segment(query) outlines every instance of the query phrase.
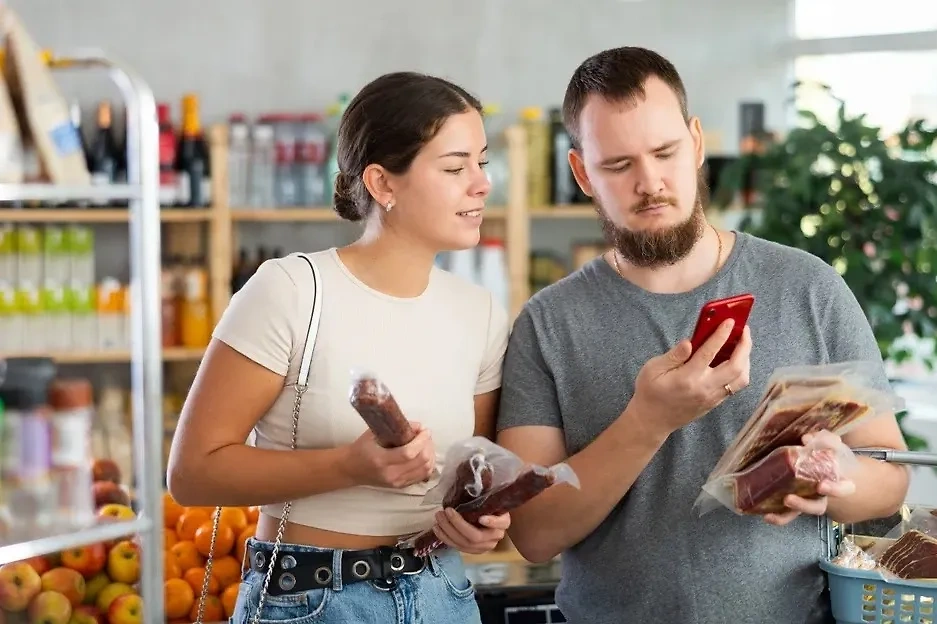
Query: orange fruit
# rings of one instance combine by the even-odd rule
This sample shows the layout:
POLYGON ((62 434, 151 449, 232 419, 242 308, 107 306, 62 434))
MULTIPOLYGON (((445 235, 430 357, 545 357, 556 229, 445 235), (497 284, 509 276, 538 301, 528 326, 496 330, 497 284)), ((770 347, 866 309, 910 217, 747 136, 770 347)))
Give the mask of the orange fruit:
MULTIPOLYGON (((213 556, 220 557, 228 554, 234 549, 235 543, 235 533, 231 528, 223 524, 219 524, 217 533, 215 538, 214 551, 213 556)), ((213 529, 213 525, 210 521, 202 524, 195 532, 194 542, 199 552, 206 557, 212 554, 211 547, 211 541, 213 529)))
MULTIPOLYGON (((197 595, 201 595, 206 569, 203 567, 189 569, 185 571, 183 577, 184 581, 188 583, 197 595)), ((213 596, 220 594, 221 587, 215 575, 212 573, 208 585, 208 593, 213 596)))
POLYGON ((165 491, 162 498, 164 525, 167 528, 175 528, 180 516, 185 512, 185 508, 175 501, 169 492, 165 491))
POLYGON ((170 552, 174 555, 182 573, 190 569, 200 567, 204 565, 205 561, 193 542, 189 541, 181 541, 171 547, 170 552))
MULTIPOLYGON (((203 622, 221 622, 224 618, 224 609, 221 601, 218 596, 210 595, 205 598, 205 605, 203 622)), ((199 599, 196 599, 189 614, 189 619, 194 622, 197 618, 199 603, 199 599)))
POLYGON ((261 506, 250 506, 245 508, 245 511, 248 524, 255 524, 258 523, 261 506))
POLYGON ((167 618, 182 618, 189 614, 195 601, 196 596, 195 592, 187 581, 177 578, 166 580, 164 586, 164 613, 167 618))
POLYGON ((176 556, 172 551, 164 551, 164 580, 175 579, 181 579, 182 575, 182 569, 176 556))
POLYGON ((173 545, 179 541, 178 537, 174 529, 169 528, 165 528, 163 532, 164 542, 164 550, 169 550, 173 545))
POLYGON ((212 575, 217 578, 222 587, 226 587, 239 584, 241 576, 241 562, 233 557, 229 555, 217 558, 213 562, 212 571, 212 575))
POLYGON ((177 535, 180 540, 193 540, 198 527, 207 522, 211 522, 212 518, 210 513, 202 509, 192 508, 185 511, 179 518, 176 525, 176 531, 177 535))
POLYGON ((228 526, 233 530, 236 535, 245 529, 249 523, 248 521, 247 514, 243 508, 237 507, 226 507, 222 509, 220 517, 220 523, 228 526))
POLYGON ((243 561, 246 548, 246 544, 247 540, 255 535, 256 531, 256 525, 252 524, 246 527, 237 537, 235 547, 235 556, 238 561, 243 561))
POLYGON ((222 593, 221 600, 225 613, 225 617, 229 618, 233 617, 239 591, 239 582, 234 584, 228 585, 222 593))

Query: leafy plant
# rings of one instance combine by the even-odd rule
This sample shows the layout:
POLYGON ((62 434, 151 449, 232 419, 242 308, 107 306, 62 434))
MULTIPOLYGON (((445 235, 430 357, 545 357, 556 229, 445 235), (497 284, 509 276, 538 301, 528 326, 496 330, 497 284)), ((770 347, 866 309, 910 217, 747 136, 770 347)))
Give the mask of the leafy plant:
MULTIPOLYGON (((834 266, 853 291, 868 318, 883 356, 899 364, 912 357, 911 351, 898 340, 909 333, 921 337, 937 336, 937 132, 937 128, 928 128, 922 121, 913 121, 893 137, 884 137, 881 129, 868 123, 864 115, 848 115, 845 103, 820 84, 820 88, 839 105, 834 123, 826 124, 809 110, 797 110, 800 123, 782 140, 769 143, 762 152, 741 157, 721 175, 719 193, 738 193, 748 187, 742 196, 755 198, 740 228, 755 235, 810 252, 834 266)), ((927 447, 924 440, 906 434, 909 445, 917 449, 927 447)), ((937 363, 937 354, 932 353, 923 357, 923 363, 932 371, 937 363)))

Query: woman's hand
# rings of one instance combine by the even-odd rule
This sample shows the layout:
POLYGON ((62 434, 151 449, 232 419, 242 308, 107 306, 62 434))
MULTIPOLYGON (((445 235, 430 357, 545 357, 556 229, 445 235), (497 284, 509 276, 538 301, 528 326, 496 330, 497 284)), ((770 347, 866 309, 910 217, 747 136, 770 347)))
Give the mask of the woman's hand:
POLYGON ((418 423, 412 421, 411 425, 417 433, 414 439, 404 446, 395 448, 385 448, 379 445, 372 431, 368 429, 355 441, 345 447, 341 463, 342 469, 354 484, 396 488, 403 488, 427 480, 432 474, 435 467, 435 450, 430 431, 424 428, 418 423))
POLYGON ((452 508, 447 508, 436 513, 436 524, 433 529, 438 538, 447 545, 462 552, 472 554, 482 554, 493 550, 499 542, 503 539, 511 521, 509 512, 498 516, 482 516, 479 521, 480 527, 471 525, 457 512, 452 508))

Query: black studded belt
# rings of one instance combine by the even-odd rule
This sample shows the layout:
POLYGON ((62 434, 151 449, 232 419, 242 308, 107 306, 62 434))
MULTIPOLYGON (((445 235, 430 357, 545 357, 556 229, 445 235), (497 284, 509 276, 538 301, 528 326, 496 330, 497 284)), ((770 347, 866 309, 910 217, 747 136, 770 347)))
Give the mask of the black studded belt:
MULTIPOLYGON (((385 547, 375 549, 342 551, 341 560, 341 580, 343 585, 366 581, 376 581, 375 586, 381 589, 389 590, 395 586, 395 578, 402 575, 411 575, 421 573, 427 565, 426 557, 416 557, 412 550, 385 547)), ((335 574, 332 551, 310 552, 294 552, 281 548, 278 552, 277 558, 268 589, 269 595, 281 595, 331 587, 335 574)), ((251 570, 266 574, 271 556, 270 548, 252 545, 247 548, 251 570)))

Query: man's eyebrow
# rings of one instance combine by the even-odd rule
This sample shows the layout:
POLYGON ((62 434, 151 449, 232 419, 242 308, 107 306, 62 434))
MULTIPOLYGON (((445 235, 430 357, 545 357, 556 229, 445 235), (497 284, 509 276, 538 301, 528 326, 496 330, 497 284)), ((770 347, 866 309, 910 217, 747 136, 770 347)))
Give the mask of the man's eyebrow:
MULTIPOLYGON (((618 164, 633 157, 629 155, 617 155, 602 160, 599 164, 602 166, 609 166, 618 164)), ((664 143, 652 150, 653 153, 658 153, 667 151, 675 147, 679 144, 680 140, 672 140, 664 143)))

